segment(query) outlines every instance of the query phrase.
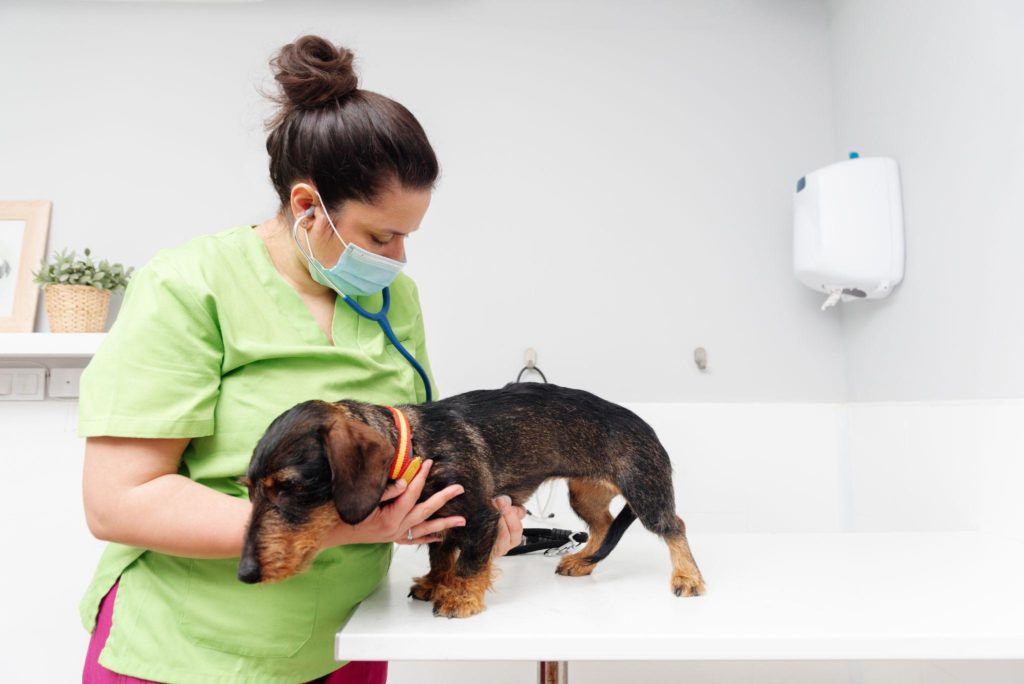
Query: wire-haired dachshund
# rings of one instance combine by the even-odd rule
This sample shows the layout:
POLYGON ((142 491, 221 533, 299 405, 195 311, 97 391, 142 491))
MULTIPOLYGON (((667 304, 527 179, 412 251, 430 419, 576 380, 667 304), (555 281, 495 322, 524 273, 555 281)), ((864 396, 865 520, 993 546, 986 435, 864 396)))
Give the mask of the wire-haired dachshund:
POLYGON ((496 390, 473 391, 430 403, 387 407, 347 400, 336 402, 306 401, 275 418, 256 447, 246 479, 253 506, 238 576, 244 582, 279 581, 308 568, 324 535, 341 519, 351 525, 372 514, 388 484, 414 456, 434 460, 420 501, 454 483, 466 490, 435 513, 433 517, 464 516, 467 525, 443 531, 443 540, 429 544, 430 573, 415 579, 409 594, 416 599, 433 601, 436 616, 465 617, 481 612, 492 577, 492 556, 500 515, 491 505, 492 498, 505 493, 520 505, 548 478, 568 478, 571 508, 589 525, 590 539, 582 551, 560 559, 558 575, 586 576, 610 553, 634 519, 666 541, 672 562, 671 589, 679 597, 703 594, 705 584, 689 548, 683 520, 676 515, 669 457, 650 426, 632 412, 586 392, 548 384, 519 383, 496 390), (608 504, 621 493, 627 504, 613 521, 608 504), (404 431, 411 427, 411 454, 404 431))

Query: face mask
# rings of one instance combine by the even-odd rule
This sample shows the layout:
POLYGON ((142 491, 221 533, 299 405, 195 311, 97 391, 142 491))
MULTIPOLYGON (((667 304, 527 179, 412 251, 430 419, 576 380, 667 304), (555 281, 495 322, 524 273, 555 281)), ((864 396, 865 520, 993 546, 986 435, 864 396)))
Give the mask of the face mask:
MULTIPOLYGON (((337 230, 328 213, 324 210, 325 215, 333 231, 345 248, 338 261, 334 266, 327 268, 317 260, 313 254, 307 230, 305 237, 307 251, 303 249, 298 239, 298 225, 306 216, 300 216, 293 225, 293 238, 308 262, 311 276, 315 281, 342 294, 351 296, 376 294, 391 284, 404 267, 405 262, 397 261, 371 252, 351 243, 346 243, 337 230)), ((325 206, 317 191, 321 207, 325 206)))

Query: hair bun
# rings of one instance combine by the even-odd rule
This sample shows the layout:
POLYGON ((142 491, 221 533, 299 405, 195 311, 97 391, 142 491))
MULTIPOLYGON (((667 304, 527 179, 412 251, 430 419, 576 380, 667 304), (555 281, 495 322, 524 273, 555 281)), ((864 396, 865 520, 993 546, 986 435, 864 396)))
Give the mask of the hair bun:
POLYGON ((354 53, 343 47, 337 46, 318 36, 307 35, 283 47, 270 63, 275 79, 280 85, 282 93, 278 100, 285 108, 312 109, 343 98, 356 90, 358 86, 358 79, 353 68, 354 53))

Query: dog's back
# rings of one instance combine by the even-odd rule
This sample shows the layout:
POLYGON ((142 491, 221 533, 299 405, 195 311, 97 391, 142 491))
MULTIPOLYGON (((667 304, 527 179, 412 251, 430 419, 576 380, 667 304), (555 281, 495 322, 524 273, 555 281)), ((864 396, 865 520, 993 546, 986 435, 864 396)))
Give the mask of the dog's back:
POLYGON ((519 471, 544 468, 529 468, 535 462, 556 468, 563 477, 602 477, 621 467, 623 455, 639 450, 662 470, 671 466, 652 428, 633 412, 585 391, 540 383, 513 383, 497 390, 477 390, 454 396, 434 403, 417 406, 417 411, 428 424, 435 418, 444 421, 463 421, 479 430, 490 451, 493 464, 499 472, 510 466, 519 471))

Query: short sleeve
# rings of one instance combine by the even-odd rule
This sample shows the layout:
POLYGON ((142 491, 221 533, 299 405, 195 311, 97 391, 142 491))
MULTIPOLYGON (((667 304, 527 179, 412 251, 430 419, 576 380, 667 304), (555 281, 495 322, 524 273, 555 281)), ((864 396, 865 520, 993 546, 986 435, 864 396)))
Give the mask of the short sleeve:
POLYGON ((81 377, 78 432, 81 437, 110 436, 164 438, 201 437, 214 433, 214 412, 219 393, 223 358, 223 344, 212 296, 205 294, 197 276, 190 282, 169 259, 158 256, 137 272, 128 285, 121 309, 113 326, 81 377))

